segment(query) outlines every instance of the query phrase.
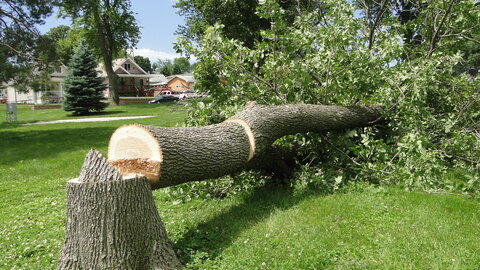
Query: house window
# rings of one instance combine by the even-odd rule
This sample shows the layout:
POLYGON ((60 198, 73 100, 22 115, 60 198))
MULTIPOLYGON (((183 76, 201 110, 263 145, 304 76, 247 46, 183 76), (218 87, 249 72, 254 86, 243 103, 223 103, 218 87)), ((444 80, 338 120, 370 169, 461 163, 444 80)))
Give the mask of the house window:
POLYGON ((126 71, 130 71, 130 64, 124 64, 124 67, 126 71))
POLYGON ((60 65, 59 67, 56 68, 56 73, 62 73, 62 69, 60 65))

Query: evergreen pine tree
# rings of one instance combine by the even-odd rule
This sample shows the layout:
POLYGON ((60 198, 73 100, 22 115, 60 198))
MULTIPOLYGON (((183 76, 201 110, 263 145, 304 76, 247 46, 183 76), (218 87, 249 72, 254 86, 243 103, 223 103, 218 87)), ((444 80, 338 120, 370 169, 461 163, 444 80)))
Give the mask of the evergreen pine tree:
POLYGON ((98 63, 89 47, 83 42, 81 42, 70 61, 68 69, 69 71, 67 77, 64 82, 65 96, 63 107, 65 111, 72 111, 76 114, 85 114, 91 111, 102 111, 108 104, 101 101, 104 97, 103 90, 107 87, 103 82, 104 79, 98 76, 96 69, 98 63))

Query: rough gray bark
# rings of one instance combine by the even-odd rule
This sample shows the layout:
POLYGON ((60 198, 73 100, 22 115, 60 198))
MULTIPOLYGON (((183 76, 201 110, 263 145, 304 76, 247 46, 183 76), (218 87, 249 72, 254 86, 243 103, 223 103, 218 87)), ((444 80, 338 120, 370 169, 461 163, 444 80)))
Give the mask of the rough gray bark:
POLYGON ((58 269, 178 269, 182 266, 176 257, 161 220, 156 209, 149 181, 143 177, 138 178, 122 179, 119 173, 103 159, 97 151, 91 151, 87 156, 78 179, 71 180, 67 184, 67 218, 65 243, 60 255, 58 269))
POLYGON ((380 108, 375 106, 334 106, 302 104, 275 106, 265 106, 252 104, 246 106, 246 108, 233 117, 244 120, 250 127, 254 135, 256 148, 254 153, 257 155, 263 152, 271 146, 274 141, 283 136, 309 132, 318 132, 330 130, 337 130, 367 126, 371 125, 374 121, 380 118, 380 108))
MULTIPOLYGON (((222 123, 203 127, 172 128, 149 126, 128 126, 120 127, 117 131, 123 128, 144 130, 149 137, 153 136, 156 142, 149 148, 144 148, 145 143, 141 143, 142 148, 136 146, 128 141, 128 136, 119 140, 113 140, 117 132, 113 134, 109 147, 109 161, 123 173, 145 174, 140 164, 134 166, 136 158, 123 154, 129 151, 136 152, 148 151, 159 152, 161 157, 155 173, 151 174, 156 177, 149 177, 153 189, 194 181, 213 178, 228 174, 247 168, 255 168, 259 162, 268 162, 268 154, 274 141, 283 136, 300 133, 353 128, 371 125, 381 117, 379 108, 374 106, 331 106, 302 104, 275 106, 258 105, 251 103, 241 112, 222 123), (112 141, 121 141, 121 143, 112 143, 112 141)), ((148 160, 148 154, 142 161, 148 160)))
POLYGON ((241 170, 244 167, 249 155, 249 144, 247 136, 243 128, 237 124, 230 122, 224 122, 219 124, 203 127, 181 128, 170 128, 150 126, 143 126, 152 133, 159 142, 164 158, 161 164, 160 175, 160 180, 153 186, 156 188, 175 185, 190 181, 195 181, 207 179, 217 178, 226 174, 226 172, 233 172, 241 170))

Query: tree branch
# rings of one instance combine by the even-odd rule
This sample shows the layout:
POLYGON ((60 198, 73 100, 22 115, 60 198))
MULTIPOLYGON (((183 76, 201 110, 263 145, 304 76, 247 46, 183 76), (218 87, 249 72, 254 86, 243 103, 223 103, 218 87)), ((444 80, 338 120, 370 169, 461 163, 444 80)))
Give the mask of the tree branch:
POLYGON ((454 5, 457 0, 451 0, 449 5, 444 15, 441 20, 440 24, 436 28, 434 22, 434 33, 431 40, 430 44, 430 48, 427 54, 427 58, 431 56, 436 49, 436 46, 439 41, 441 36, 439 33, 445 22, 447 18, 450 14, 454 5))
POLYGON ((18 10, 9 0, 5 0, 5 1, 12 9, 18 16, 18 18, 14 16, 11 14, 4 12, 3 14, 13 20, 17 23, 22 25, 31 33, 38 37, 40 34, 37 29, 33 28, 25 21, 20 18, 22 18, 26 17, 26 15, 18 10))

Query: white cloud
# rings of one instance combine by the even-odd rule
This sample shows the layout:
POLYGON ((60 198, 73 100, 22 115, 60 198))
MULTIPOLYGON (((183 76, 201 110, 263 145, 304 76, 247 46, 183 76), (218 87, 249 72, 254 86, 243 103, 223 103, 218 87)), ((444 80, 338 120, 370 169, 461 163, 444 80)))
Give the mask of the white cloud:
POLYGON ((181 57, 181 55, 180 54, 158 51, 146 48, 141 48, 139 49, 134 49, 134 55, 138 55, 149 58, 151 62, 155 62, 159 59, 163 60, 167 59, 172 60, 175 58, 181 57))

